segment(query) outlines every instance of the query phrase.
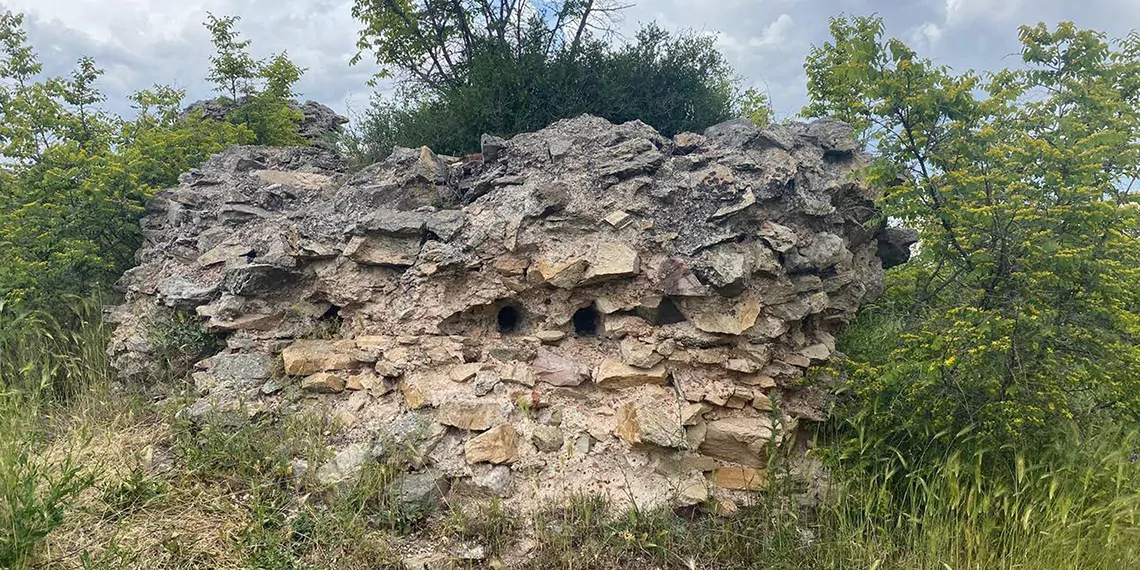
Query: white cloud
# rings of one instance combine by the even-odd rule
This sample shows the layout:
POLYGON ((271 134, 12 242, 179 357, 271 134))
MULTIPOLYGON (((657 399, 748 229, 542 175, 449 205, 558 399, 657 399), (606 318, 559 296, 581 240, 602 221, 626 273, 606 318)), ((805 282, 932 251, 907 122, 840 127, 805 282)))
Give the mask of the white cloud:
POLYGON ((788 14, 784 13, 765 28, 761 36, 749 39, 749 46, 755 48, 784 45, 788 40, 796 25, 794 20, 788 14))
POLYGON ((937 25, 931 22, 926 22, 914 28, 913 28, 907 36, 911 43, 918 47, 929 48, 939 43, 943 36, 944 30, 937 25))
POLYGON ((1022 0, 946 0, 945 8, 947 25, 957 25, 966 24, 978 21, 987 21, 992 22, 1006 20, 1017 14, 1021 11, 1022 0))

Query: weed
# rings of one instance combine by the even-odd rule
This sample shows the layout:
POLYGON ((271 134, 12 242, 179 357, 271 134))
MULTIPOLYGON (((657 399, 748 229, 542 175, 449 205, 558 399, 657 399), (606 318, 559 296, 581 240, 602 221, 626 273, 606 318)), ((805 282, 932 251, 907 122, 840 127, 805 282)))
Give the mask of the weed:
POLYGON ((101 500, 105 506, 105 517, 112 518, 121 518, 161 501, 170 490, 170 484, 165 480, 150 476, 142 468, 134 468, 127 477, 104 487, 101 494, 101 500))
POLYGON ((490 554, 498 556, 524 526, 521 517, 505 508, 500 500, 494 498, 489 503, 465 507, 453 504, 442 525, 445 534, 458 536, 464 539, 477 542, 485 546, 490 554))
POLYGON ((28 412, 36 404, 14 394, 0 394, 0 568, 22 568, 43 540, 55 529, 63 523, 66 511, 79 494, 94 484, 95 478, 77 462, 73 453, 69 453, 57 461, 41 454, 36 429, 32 422, 35 412, 28 412))
POLYGON ((197 316, 181 311, 166 312, 159 311, 152 314, 144 328, 144 335, 154 355, 159 361, 169 379, 182 378, 190 372, 194 363, 204 357, 214 353, 220 348, 218 337, 208 331, 197 316))

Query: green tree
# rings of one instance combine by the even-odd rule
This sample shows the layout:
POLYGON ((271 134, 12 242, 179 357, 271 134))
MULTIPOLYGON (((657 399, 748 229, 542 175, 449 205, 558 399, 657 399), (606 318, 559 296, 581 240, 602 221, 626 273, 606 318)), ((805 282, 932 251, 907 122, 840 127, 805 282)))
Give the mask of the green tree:
POLYGON ((773 123, 774 117, 769 97, 766 92, 753 88, 748 88, 740 97, 740 115, 751 120, 757 125, 763 127, 773 123))
POLYGON ((410 146, 428 145, 437 151, 454 154, 476 151, 482 133, 504 136, 540 129, 559 119, 590 113, 617 122, 640 119, 668 135, 687 130, 699 130, 728 118, 737 110, 736 91, 732 70, 709 37, 690 33, 672 34, 651 24, 642 29, 631 43, 616 47, 585 32, 576 40, 554 42, 561 49, 551 49, 551 29, 537 20, 508 39, 506 47, 495 37, 478 39, 464 55, 462 70, 443 75, 436 69, 407 71, 397 98, 377 98, 361 123, 362 136, 370 153, 363 162, 380 158, 395 145, 410 146))
POLYGON ((526 0, 511 2, 491 0, 355 0, 352 15, 364 24, 357 43, 359 51, 353 59, 354 63, 361 60, 366 52, 370 52, 381 67, 381 77, 395 77, 414 91, 458 87, 466 81, 470 66, 489 49, 521 59, 525 48, 529 55, 550 59, 561 53, 578 54, 594 31, 605 30, 610 18, 627 7, 614 0, 526 0))
POLYGON ((231 144, 252 141, 253 133, 244 127, 197 119, 179 120, 180 92, 161 87, 134 95, 140 114, 132 122, 110 115, 98 107, 105 98, 95 85, 102 73, 91 58, 81 58, 70 78, 41 78, 42 68, 22 28, 22 16, 6 12, 0 18, 0 214, 0 299, 30 308, 60 309, 69 293, 82 295, 105 288, 133 263, 133 255, 142 240, 138 223, 144 204, 157 188, 175 184, 178 174, 231 144))
POLYGON ((954 72, 922 58, 898 39, 887 40, 879 18, 839 18, 831 22, 833 40, 813 49, 806 62, 811 102, 805 115, 833 115, 853 124, 879 156, 866 173, 871 183, 887 188, 882 202, 886 215, 921 232, 917 260, 888 273, 888 297, 862 314, 844 340, 851 359, 852 384, 876 429, 893 435, 894 445, 926 446, 929 433, 974 429, 982 441, 999 443, 1015 438, 1047 438, 1054 429, 1075 423, 1085 425, 1107 417, 1135 421, 1140 415, 1140 345, 1140 204, 1135 189, 1140 170, 1140 35, 1117 41, 1067 23, 1020 28, 1023 66, 984 75, 954 72))
POLYGON ((229 98, 231 102, 237 103, 241 98, 252 94, 254 82, 258 77, 258 64, 249 53, 250 40, 240 40, 240 34, 234 29, 240 18, 236 16, 217 17, 210 12, 204 25, 210 33, 215 52, 210 58, 210 69, 207 79, 215 85, 215 89, 229 98))
POLYGON ((265 145, 300 145, 306 143, 297 130, 304 116, 292 106, 293 88, 306 71, 294 63, 285 52, 258 61, 249 54, 250 40, 242 40, 236 26, 240 19, 236 16, 218 17, 210 13, 204 25, 210 33, 215 53, 210 58, 211 67, 207 78, 223 96, 220 102, 232 108, 228 118, 233 124, 246 126, 254 133, 256 142, 265 145))

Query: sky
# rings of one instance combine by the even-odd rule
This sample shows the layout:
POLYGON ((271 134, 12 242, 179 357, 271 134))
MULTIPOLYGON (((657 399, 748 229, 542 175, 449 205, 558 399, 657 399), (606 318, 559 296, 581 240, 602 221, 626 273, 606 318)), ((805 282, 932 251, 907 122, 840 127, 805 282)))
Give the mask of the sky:
MULTIPOLYGON (((212 96, 205 79, 210 51, 209 37, 201 24, 207 13, 240 16, 239 30, 253 42, 252 51, 260 57, 286 49, 293 60, 309 70, 297 87, 303 95, 349 114, 363 112, 374 89, 366 84, 377 68, 370 64, 349 66, 360 26, 351 15, 352 0, 0 0, 0 8, 25 13, 28 33, 49 75, 66 75, 80 56, 91 55, 106 72, 100 84, 108 97, 107 109, 120 113, 128 112, 125 95, 153 84, 167 84, 186 89, 189 101, 212 96)), ((1083 27, 1098 29, 1118 37, 1140 27, 1140 0, 627 0, 632 6, 623 13, 615 42, 630 38, 641 25, 655 21, 667 29, 688 30, 713 35, 745 86, 756 86, 769 92, 778 118, 794 117, 806 102, 806 81, 802 66, 810 47, 828 39, 828 18, 841 14, 864 15, 876 13, 884 18, 888 34, 904 40, 924 55, 956 69, 991 70, 1017 64, 1017 27, 1024 24, 1070 20, 1083 27)))

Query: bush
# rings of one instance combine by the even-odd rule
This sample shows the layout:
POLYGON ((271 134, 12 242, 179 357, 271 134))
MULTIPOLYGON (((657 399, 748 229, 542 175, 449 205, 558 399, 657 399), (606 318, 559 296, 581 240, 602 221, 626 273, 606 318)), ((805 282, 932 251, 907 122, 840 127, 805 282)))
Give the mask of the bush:
POLYGON ((153 353, 170 379, 182 378, 191 372, 194 364, 202 358, 214 354, 220 347, 220 338, 209 332, 198 317, 181 311, 155 311, 147 321, 144 328, 144 335, 153 353))
POLYGON ((709 36, 669 33, 651 24, 640 31, 632 44, 616 48, 602 41, 587 40, 578 51, 546 54, 541 34, 527 37, 517 52, 505 52, 494 45, 473 50, 471 60, 465 68, 463 81, 453 86, 443 86, 397 100, 377 96, 360 123, 357 139, 341 147, 356 151, 356 163, 373 162, 386 156, 393 146, 428 146, 437 152, 460 155, 477 151, 481 135, 485 133, 508 137, 518 133, 539 130, 560 119, 590 113, 617 123, 641 119, 668 136, 684 131, 697 131, 730 117, 736 109, 735 85, 731 70, 709 36))

